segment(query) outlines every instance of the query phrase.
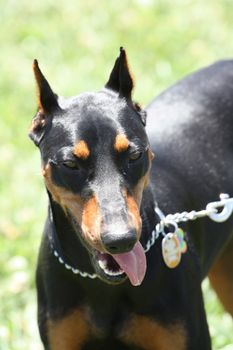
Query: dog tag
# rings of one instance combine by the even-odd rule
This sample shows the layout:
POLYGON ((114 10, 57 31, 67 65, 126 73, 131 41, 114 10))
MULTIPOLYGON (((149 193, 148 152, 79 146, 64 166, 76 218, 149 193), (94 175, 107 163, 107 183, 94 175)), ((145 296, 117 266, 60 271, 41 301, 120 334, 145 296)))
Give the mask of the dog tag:
POLYGON ((184 231, 180 228, 177 229, 175 234, 176 234, 179 241, 181 253, 185 253, 187 250, 187 244, 184 238, 184 231))
POLYGON ((176 234, 170 233, 169 233, 163 238, 162 243, 162 253, 165 264, 170 268, 175 268, 179 264, 181 259, 181 255, 180 244, 176 234))

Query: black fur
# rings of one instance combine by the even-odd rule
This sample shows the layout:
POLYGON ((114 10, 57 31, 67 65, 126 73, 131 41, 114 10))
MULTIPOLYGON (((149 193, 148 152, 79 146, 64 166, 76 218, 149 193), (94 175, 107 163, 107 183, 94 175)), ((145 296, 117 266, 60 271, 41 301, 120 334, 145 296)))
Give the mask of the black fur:
MULTIPOLYGON (((148 116, 147 131, 149 142, 140 116, 131 100, 132 80, 125 65, 125 53, 122 49, 105 89, 97 93, 87 93, 66 101, 58 100, 59 107, 49 111, 50 126, 40 144, 43 165, 51 164, 53 183, 80 196, 86 200, 96 193, 111 225, 115 221, 122 231, 126 230, 124 219, 118 214, 118 208, 123 205, 120 188, 126 188, 130 193, 149 168, 149 160, 146 151, 150 142, 151 147, 155 155, 151 171, 151 185, 144 190, 140 211, 142 222, 141 243, 145 244, 158 220, 154 213, 155 199, 165 214, 186 210, 201 209, 210 201, 217 200, 220 192, 226 192, 233 196, 233 98, 233 61, 222 61, 202 70, 186 78, 166 91, 154 100, 146 109, 148 116), (112 147, 116 136, 122 129, 132 144, 132 149, 119 156, 115 153, 112 147), (77 139, 87 140, 91 155, 86 162, 75 159, 72 150, 77 139), (143 152, 140 160, 129 164, 129 153, 136 150, 143 152), (67 169, 63 163, 68 159, 77 162, 77 169, 67 169)), ((96 330, 83 345, 82 349, 141 349, 141 347, 123 342, 120 335, 132 314, 143 315, 167 328, 178 323, 183 325, 186 334, 187 350, 211 350, 209 333, 203 303, 201 283, 219 253, 232 236, 232 218, 223 224, 217 224, 207 219, 203 219, 183 225, 188 234, 188 250, 177 269, 170 269, 165 266, 161 252, 161 237, 147 254, 147 273, 141 286, 135 288, 125 279, 119 284, 109 284, 99 279, 93 280, 83 278, 75 275, 61 265, 53 255, 48 240, 48 234, 54 224, 67 263, 72 264, 81 270, 91 273, 95 272, 92 249, 78 236, 80 229, 74 228, 69 215, 65 214, 61 206, 52 199, 50 204, 54 214, 54 222, 47 220, 40 250, 37 272, 38 314, 40 332, 45 348, 50 349, 49 345, 47 323, 48 319, 55 321, 61 320, 75 310, 88 306, 89 321, 96 330)), ((33 130, 33 135, 36 139, 37 130, 33 130)), ((47 105, 47 101, 43 100, 43 105, 47 105)))

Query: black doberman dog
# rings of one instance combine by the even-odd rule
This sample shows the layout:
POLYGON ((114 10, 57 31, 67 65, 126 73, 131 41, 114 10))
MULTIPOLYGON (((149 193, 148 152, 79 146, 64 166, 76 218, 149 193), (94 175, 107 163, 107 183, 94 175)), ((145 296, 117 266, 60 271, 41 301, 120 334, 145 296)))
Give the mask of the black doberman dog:
POLYGON ((233 218, 221 224, 214 223, 208 217, 181 225, 188 248, 180 260, 175 231, 168 241, 168 232, 154 236, 154 244, 145 249, 152 240, 155 224, 161 220, 155 209, 155 200, 165 214, 195 209, 200 211, 208 202, 218 200, 220 192, 233 193, 233 61, 219 62, 186 78, 159 96, 144 111, 131 98, 133 83, 128 67, 125 51, 122 47, 108 81, 103 89, 95 93, 84 93, 74 98, 64 99, 56 96, 34 60, 34 70, 38 91, 38 111, 32 122, 30 137, 40 149, 42 160, 42 171, 49 198, 49 210, 39 255, 37 272, 38 316, 40 333, 45 349, 60 350, 116 349, 207 350, 212 348, 204 309, 201 285, 203 278, 208 275, 226 309, 233 314, 233 264, 232 260, 233 244, 232 236, 233 218), (178 254, 175 258, 175 266, 169 266, 169 254, 178 254), (164 242, 171 243, 172 247, 164 247, 164 242), (145 130, 146 113, 147 117, 147 135, 145 130))

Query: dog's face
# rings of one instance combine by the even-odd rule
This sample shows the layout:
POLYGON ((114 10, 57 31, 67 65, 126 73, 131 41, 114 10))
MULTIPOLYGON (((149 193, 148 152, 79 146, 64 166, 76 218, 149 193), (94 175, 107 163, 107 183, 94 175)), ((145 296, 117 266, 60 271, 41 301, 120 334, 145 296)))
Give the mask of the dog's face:
POLYGON ((143 191, 148 182, 148 175, 152 157, 144 127, 144 113, 131 101, 131 93, 133 85, 127 64, 125 52, 122 48, 120 55, 116 61, 108 82, 100 92, 94 93, 85 93, 77 97, 66 100, 58 98, 52 91, 48 83, 42 74, 35 60, 34 68, 38 89, 39 105, 38 112, 33 120, 30 136, 40 148, 42 160, 42 170, 46 186, 54 201, 60 204, 64 211, 71 221, 75 231, 90 254, 92 262, 97 274, 104 280, 110 283, 118 283, 124 281, 127 275, 134 286, 141 283, 145 273, 146 266, 144 250, 139 242, 141 231, 140 205, 143 191))

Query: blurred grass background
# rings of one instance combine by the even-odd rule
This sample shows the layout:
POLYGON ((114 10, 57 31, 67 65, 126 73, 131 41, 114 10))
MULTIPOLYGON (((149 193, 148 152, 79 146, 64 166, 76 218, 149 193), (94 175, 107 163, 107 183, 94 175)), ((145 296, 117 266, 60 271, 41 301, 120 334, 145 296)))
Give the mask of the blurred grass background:
MULTIPOLYGON (((27 137, 27 131, 36 108, 35 97, 35 87, 31 69, 32 60, 37 57, 42 69, 56 92, 65 96, 73 95, 88 90, 98 90, 105 83, 121 44, 127 49, 131 68, 136 79, 135 99, 144 104, 148 103, 154 96, 174 82, 191 72, 218 59, 233 57, 233 0, 178 0, 174 1, 130 0, 121 1, 97 0, 62 0, 58 1, 46 0, 35 1, 23 0, 0 0, 0 121, 0 282, 0 350, 41 349, 36 323, 36 307, 34 277, 37 252, 46 211, 46 197, 40 173, 39 153, 27 137)), ((233 350, 233 330, 232 319, 223 310, 206 280, 204 286, 206 305, 214 349, 233 350)))

